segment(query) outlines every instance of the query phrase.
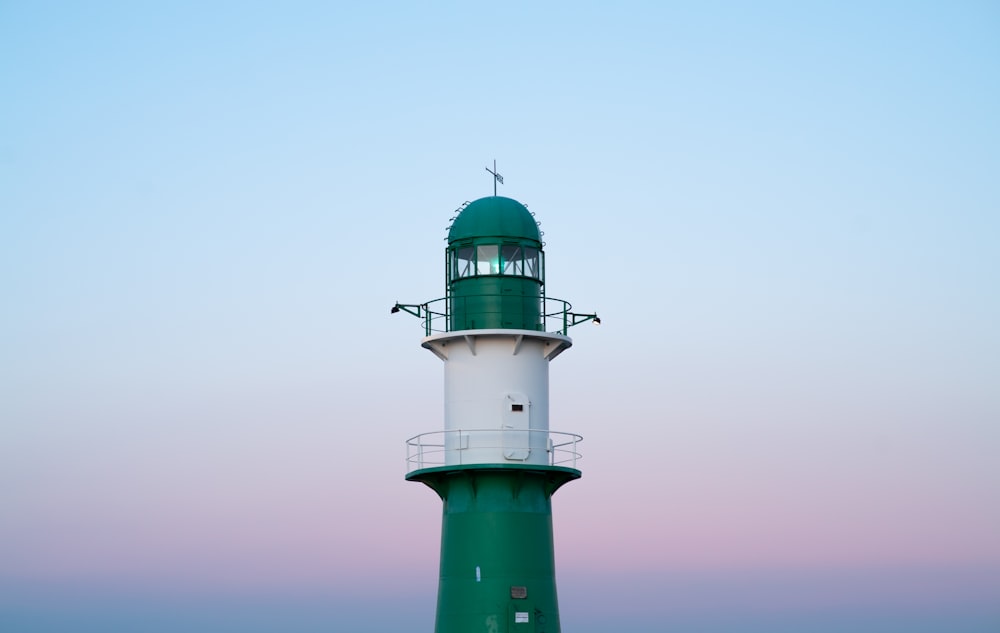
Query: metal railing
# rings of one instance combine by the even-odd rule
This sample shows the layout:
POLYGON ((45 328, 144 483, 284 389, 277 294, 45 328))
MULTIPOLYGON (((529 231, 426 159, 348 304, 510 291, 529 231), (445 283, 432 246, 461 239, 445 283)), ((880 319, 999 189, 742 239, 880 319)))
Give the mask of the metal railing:
MULTIPOLYGON (((549 297, 539 297, 542 309, 540 317, 541 321, 536 329, 543 332, 557 333, 566 336, 569 328, 578 324, 590 321, 600 324, 600 319, 594 314, 572 313, 572 304, 565 300, 549 297)), ((450 323, 449 304, 455 298, 446 296, 420 304, 402 304, 397 302, 391 309, 392 314, 403 311, 422 319, 426 336, 453 330, 450 323)), ((488 297, 507 298, 506 295, 493 294, 487 295, 462 296, 462 299, 488 297)))
POLYGON ((582 456, 578 451, 578 445, 583 439, 581 435, 571 433, 532 429, 460 429, 422 433, 407 440, 407 472, 435 466, 502 463, 540 464, 575 468, 582 456))

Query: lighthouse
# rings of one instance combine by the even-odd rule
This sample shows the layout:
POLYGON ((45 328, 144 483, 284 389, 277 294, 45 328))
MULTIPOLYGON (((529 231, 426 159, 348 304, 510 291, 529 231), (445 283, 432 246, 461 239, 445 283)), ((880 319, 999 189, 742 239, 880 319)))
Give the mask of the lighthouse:
POLYGON ((445 258, 446 293, 442 298, 419 304, 394 304, 392 313, 407 312, 424 321, 422 345, 444 363, 444 428, 407 439, 407 480, 425 484, 439 496, 443 505, 440 564, 435 633, 557 633, 561 631, 556 589, 551 497, 562 485, 579 478, 579 434, 549 429, 549 363, 573 345, 566 333, 571 326, 586 322, 601 323, 595 314, 573 313, 571 303, 546 294, 544 242, 534 215, 519 201, 496 195, 461 205, 449 228, 445 258))

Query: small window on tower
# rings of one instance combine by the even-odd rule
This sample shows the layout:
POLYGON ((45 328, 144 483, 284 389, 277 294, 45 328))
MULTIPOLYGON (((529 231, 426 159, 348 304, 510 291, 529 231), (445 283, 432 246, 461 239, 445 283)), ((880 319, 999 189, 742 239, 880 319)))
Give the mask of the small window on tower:
POLYGON ((524 405, 522 404, 512 404, 510 409, 514 412, 523 412, 523 409, 524 405))

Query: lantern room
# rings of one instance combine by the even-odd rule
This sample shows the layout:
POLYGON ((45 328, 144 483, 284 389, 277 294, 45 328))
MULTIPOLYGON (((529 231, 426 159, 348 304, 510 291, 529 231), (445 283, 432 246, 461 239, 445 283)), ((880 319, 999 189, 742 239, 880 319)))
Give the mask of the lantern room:
POLYGON ((544 296, 544 256, 539 228, 531 212, 519 202, 501 195, 480 199, 468 204, 454 220, 449 230, 447 254, 447 295, 449 307, 449 331, 477 329, 504 329, 543 330, 542 307, 544 296))

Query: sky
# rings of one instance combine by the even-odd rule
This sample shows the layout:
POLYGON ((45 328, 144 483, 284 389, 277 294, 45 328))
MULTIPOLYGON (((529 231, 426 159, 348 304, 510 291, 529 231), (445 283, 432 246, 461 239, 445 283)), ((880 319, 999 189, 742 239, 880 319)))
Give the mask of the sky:
POLYGON ((442 508, 432 491, 404 480, 406 438, 444 427, 441 361, 420 347, 421 323, 388 307, 442 297, 445 228, 461 203, 492 194, 492 160, 505 178, 498 192, 529 205, 545 233, 547 293, 603 320, 571 329, 574 346, 551 364, 551 427, 583 435, 582 477, 553 497, 560 610, 565 632, 994 633, 1000 629, 1000 93, 1000 5, 994 2, 257 3, 6 2, 0 3, 0 576, 0 629, 7 631, 274 632, 432 630, 442 508))

